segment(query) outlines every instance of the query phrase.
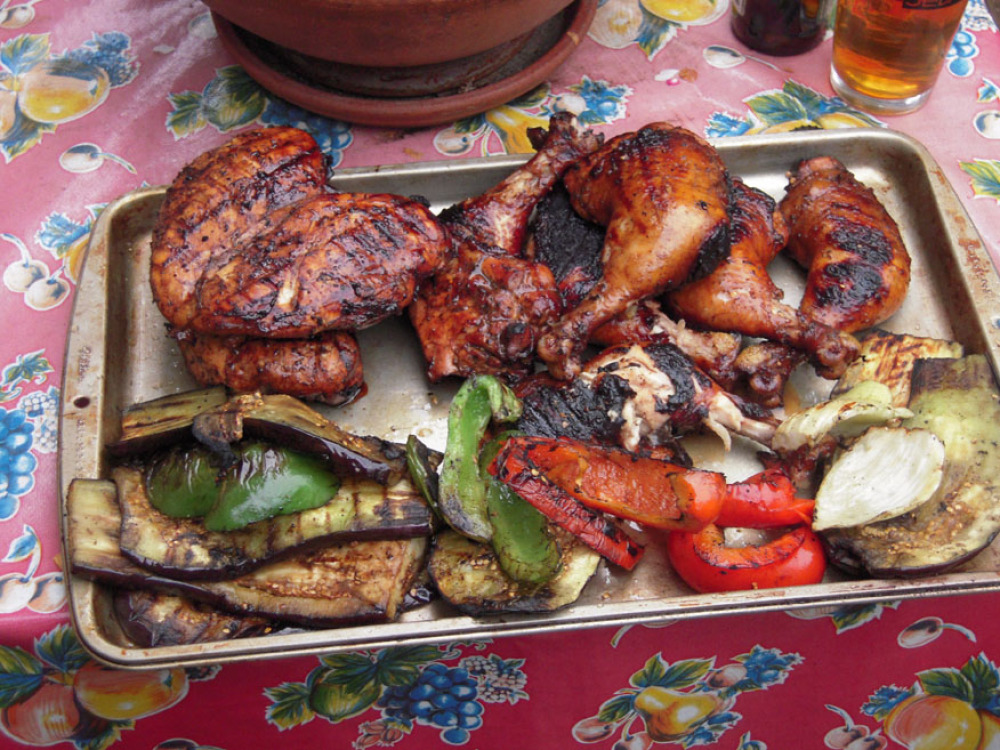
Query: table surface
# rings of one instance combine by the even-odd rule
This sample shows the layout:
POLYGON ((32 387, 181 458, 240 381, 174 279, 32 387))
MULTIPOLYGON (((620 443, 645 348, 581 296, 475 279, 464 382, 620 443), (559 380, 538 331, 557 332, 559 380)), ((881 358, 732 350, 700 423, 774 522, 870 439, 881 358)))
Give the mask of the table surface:
POLYGON ((0 484, 0 746, 53 743, 88 748, 248 748, 281 746, 506 748, 516 734, 536 747, 646 748, 651 745, 775 750, 804 746, 849 747, 1000 748, 1000 623, 997 593, 929 598, 835 609, 761 613, 446 644, 135 673, 101 669, 80 646, 69 623, 58 521, 57 424, 64 345, 88 234, 103 206, 129 190, 169 182, 185 162, 241 131, 261 124, 292 123, 316 134, 335 169, 526 152, 525 127, 545 124, 551 112, 570 109, 587 125, 609 136, 659 119, 717 138, 793 129, 871 126, 899 130, 925 144, 960 198, 995 260, 1000 250, 1000 38, 982 0, 971 0, 940 80, 925 110, 895 118, 869 118, 834 99, 828 80, 830 40, 802 56, 777 58, 751 53, 732 38, 725 11, 706 23, 661 22, 632 0, 606 0, 577 51, 530 95, 458 122, 411 130, 355 126, 310 115, 268 94, 247 77, 220 43, 205 7, 196 0, 31 0, 0 5, 0 187, 7 207, 0 220, 0 260, 5 268, 0 310, 6 333, 0 339, 0 430, 6 442, 0 484), (467 732, 435 726, 421 709, 407 716, 391 687, 418 674, 466 681, 467 732), (80 91, 47 93, 37 74, 56 59, 107 74, 79 75, 80 91), (355 679, 323 693, 316 684, 349 674, 355 679), (889 713, 905 697, 907 709, 889 713))

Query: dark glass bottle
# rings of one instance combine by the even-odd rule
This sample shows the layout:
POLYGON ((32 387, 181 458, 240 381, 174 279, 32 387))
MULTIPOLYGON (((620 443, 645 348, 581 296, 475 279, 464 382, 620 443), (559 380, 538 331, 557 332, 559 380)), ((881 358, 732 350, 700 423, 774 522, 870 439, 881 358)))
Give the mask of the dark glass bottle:
POLYGON ((772 55, 782 56, 800 54, 817 46, 824 36, 827 27, 826 4, 825 0, 732 0, 731 22, 732 30, 737 39, 752 49, 772 55))

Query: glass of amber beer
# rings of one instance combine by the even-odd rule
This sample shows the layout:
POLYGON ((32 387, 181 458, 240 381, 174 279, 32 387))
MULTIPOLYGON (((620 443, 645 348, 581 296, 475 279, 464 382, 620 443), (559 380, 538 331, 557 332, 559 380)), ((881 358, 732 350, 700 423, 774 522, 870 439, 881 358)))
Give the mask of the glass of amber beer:
POLYGON ((915 110, 926 102, 943 65, 952 40, 957 30, 968 0, 838 0, 834 32, 831 83, 836 93, 848 103, 860 109, 879 114, 901 114, 915 110))

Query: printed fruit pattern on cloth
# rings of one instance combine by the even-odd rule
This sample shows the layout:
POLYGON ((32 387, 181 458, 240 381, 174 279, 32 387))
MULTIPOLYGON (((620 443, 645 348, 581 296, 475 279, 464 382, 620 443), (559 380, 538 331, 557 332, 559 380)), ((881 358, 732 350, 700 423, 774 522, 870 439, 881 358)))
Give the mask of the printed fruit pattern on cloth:
POLYGON ((287 746, 505 749, 524 738, 538 748, 589 746, 611 750, 704 746, 732 750, 783 750, 800 747, 1000 750, 1000 630, 994 594, 753 614, 373 650, 186 669, 178 667, 126 672, 102 667, 83 649, 69 622, 58 509, 58 419, 64 346, 91 229, 108 203, 132 190, 171 182, 181 164, 246 128, 287 123, 311 132, 335 169, 531 152, 527 131, 566 111, 607 137, 661 119, 719 138, 811 129, 895 128, 922 142, 938 161, 995 257, 1000 251, 1000 35, 982 0, 970 0, 931 103, 918 114, 891 119, 868 116, 834 97, 828 82, 830 39, 805 56, 778 59, 751 55, 728 32, 728 0, 601 0, 592 26, 574 54, 537 89, 484 113, 434 127, 402 130, 359 127, 306 112, 265 91, 224 51, 205 6, 196 0, 3 1, 0 5, 0 269, 0 317, 6 334, 0 337, 0 748, 37 747, 248 750, 287 746))

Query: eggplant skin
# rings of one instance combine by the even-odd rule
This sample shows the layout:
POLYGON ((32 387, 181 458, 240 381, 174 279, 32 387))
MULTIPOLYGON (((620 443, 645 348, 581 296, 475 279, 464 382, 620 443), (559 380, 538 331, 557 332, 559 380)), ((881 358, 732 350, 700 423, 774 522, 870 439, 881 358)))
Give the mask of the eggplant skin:
POLYGON ((436 535, 428 564, 429 572, 442 598, 461 612, 474 617, 513 613, 542 613, 555 611, 576 601, 597 569, 601 559, 599 554, 565 536, 560 537, 559 543, 563 553, 561 571, 552 579, 537 588, 514 582, 500 568, 499 561, 490 545, 477 542, 451 530, 445 530, 436 535))
POLYGON ((141 566, 173 578, 191 580, 223 580, 240 576, 278 559, 338 542, 369 539, 399 539, 430 536, 433 526, 433 514, 417 490, 406 479, 389 488, 369 480, 344 480, 336 496, 323 506, 254 523, 235 531, 215 532, 206 530, 199 520, 168 517, 152 506, 146 493, 143 470, 119 465, 112 470, 112 478, 118 490, 118 502, 122 521, 120 539, 123 554, 141 566))
POLYGON ((404 607, 427 557, 428 539, 420 536, 412 539, 357 541, 331 545, 315 551, 274 562, 238 578, 224 581, 194 581, 173 579, 137 565, 122 554, 120 542, 121 517, 115 484, 108 480, 73 479, 66 497, 66 546, 71 574, 115 588, 155 590, 188 597, 230 613, 263 615, 278 623, 315 628, 395 620, 404 607))
POLYGON ((116 620, 126 637, 138 646, 149 647, 186 645, 266 635, 278 630, 272 618, 259 615, 241 615, 224 612, 184 597, 151 590, 131 590, 119 589, 112 594, 112 609, 116 620))
POLYGON ((944 475, 937 491, 924 504, 900 516, 872 524, 823 532, 831 562, 850 574, 866 573, 877 578, 911 578, 945 573, 963 565, 989 546, 1000 532, 1000 398, 989 363, 982 355, 969 355, 960 359, 941 358, 918 360, 914 365, 909 406, 914 415, 903 422, 903 427, 930 429, 945 445, 944 475))

